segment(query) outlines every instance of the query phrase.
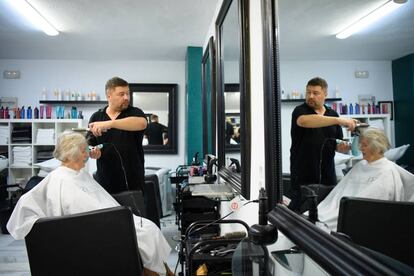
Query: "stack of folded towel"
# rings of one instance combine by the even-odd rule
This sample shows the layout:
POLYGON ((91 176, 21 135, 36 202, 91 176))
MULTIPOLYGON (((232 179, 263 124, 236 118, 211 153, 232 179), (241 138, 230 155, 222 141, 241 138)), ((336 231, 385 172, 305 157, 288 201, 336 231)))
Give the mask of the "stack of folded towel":
POLYGON ((8 126, 0 126, 0 143, 1 145, 5 145, 8 144, 9 134, 9 130, 8 126))
POLYGON ((13 162, 12 166, 30 166, 32 162, 32 150, 30 146, 26 146, 22 147, 18 146, 14 146, 12 150, 13 158, 13 162))
POLYGON ((36 144, 43 144, 47 145, 51 144, 55 144, 55 129, 38 129, 37 132, 36 140, 36 144))

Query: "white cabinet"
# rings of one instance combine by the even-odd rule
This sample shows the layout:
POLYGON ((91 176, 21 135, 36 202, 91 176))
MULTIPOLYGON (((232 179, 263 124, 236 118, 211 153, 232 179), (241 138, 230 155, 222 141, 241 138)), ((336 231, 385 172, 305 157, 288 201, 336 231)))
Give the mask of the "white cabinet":
MULTIPOLYGON (((375 127, 383 129, 391 144, 391 135, 390 114, 365 114, 351 115, 347 114, 349 115, 340 115, 341 117, 345 117, 352 118, 356 119, 362 123, 368 123, 371 127, 375 127)), ((345 128, 343 128, 344 139, 350 139, 351 135, 350 131, 349 131, 345 128)))
POLYGON ((8 183, 25 183, 32 175, 37 175, 39 168, 34 164, 50 158, 55 146, 58 135, 66 130, 82 127, 82 119, 0 119, 0 154, 7 157, 9 161, 8 168, 8 183))

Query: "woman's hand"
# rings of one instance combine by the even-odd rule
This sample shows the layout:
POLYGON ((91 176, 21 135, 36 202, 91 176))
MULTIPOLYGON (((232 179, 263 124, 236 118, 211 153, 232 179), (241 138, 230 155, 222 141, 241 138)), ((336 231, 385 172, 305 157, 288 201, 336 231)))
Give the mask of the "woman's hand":
POLYGON ((101 152, 100 148, 96 147, 92 147, 90 150, 89 154, 90 158, 95 159, 99 159, 101 156, 101 152))

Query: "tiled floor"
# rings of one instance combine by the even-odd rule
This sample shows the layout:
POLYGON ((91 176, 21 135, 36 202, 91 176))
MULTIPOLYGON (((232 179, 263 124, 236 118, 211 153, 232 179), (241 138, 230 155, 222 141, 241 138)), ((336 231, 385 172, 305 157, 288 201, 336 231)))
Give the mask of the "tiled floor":
MULTIPOLYGON (((26 276, 30 275, 30 270, 24 240, 14 240, 10 235, 0 234, 0 275, 21 276, 26 276)), ((168 265, 173 271, 178 261, 178 255, 175 249, 177 243, 176 241, 179 237, 179 232, 177 227, 175 224, 175 214, 161 219, 161 228, 172 249, 168 261, 168 265)), ((180 271, 180 266, 178 266, 177 273, 180 271)))

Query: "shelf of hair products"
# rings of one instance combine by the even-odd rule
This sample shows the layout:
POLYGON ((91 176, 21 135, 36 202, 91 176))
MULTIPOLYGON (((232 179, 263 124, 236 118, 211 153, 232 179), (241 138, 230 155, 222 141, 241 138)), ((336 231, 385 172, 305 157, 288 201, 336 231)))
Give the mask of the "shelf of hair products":
POLYGON ((384 104, 377 104, 373 103, 362 104, 356 103, 352 104, 352 103, 347 104, 339 103, 333 103, 331 104, 331 108, 337 112, 342 115, 350 115, 357 114, 355 115, 364 114, 389 114, 391 110, 388 110, 388 105, 384 104))
POLYGON ((83 119, 82 111, 78 110, 76 106, 73 106, 65 112, 65 105, 58 105, 54 106, 48 105, 40 105, 39 108, 37 106, 33 108, 29 105, 26 109, 25 106, 11 108, 0 106, 0 119, 83 119))

